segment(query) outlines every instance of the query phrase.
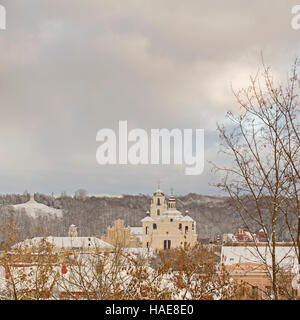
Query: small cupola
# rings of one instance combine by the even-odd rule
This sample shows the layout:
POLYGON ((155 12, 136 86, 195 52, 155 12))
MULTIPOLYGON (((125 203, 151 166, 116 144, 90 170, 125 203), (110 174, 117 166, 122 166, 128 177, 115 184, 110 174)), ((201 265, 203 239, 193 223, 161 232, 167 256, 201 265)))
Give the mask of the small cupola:
POLYGON ((168 209, 176 209, 176 200, 173 194, 173 189, 171 189, 171 195, 168 200, 168 209))

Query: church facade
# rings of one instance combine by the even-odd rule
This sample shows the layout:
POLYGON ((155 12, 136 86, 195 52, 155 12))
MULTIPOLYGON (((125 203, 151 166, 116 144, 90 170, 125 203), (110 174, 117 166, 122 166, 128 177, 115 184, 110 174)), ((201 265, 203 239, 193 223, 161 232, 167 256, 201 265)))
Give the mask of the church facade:
POLYGON ((172 194, 167 200, 164 193, 158 188, 154 194, 151 202, 149 215, 141 220, 143 227, 143 248, 151 248, 157 250, 165 250, 177 247, 184 247, 196 245, 197 239, 196 222, 188 215, 182 215, 182 213, 176 209, 176 199, 172 194))

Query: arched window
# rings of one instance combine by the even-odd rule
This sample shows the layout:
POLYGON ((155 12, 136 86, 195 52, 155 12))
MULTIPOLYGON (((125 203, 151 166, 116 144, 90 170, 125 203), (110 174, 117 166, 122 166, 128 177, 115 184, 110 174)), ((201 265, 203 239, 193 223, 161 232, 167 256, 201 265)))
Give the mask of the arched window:
POLYGON ((160 209, 157 209, 157 214, 159 217, 160 213, 160 209))
POLYGON ((180 222, 179 227, 180 232, 182 229, 182 224, 180 222))
POLYGON ((161 204, 160 199, 161 198, 157 198, 157 205, 160 205, 161 204))

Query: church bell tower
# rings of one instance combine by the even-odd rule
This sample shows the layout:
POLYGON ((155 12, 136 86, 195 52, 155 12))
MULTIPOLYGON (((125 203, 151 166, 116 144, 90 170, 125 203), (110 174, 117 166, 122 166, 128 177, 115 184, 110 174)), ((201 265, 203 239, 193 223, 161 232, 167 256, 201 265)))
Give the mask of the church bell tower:
POLYGON ((160 217, 167 209, 167 204, 166 200, 165 195, 160 188, 160 184, 158 182, 158 187, 156 191, 154 192, 152 200, 151 199, 150 214, 151 218, 155 218, 153 219, 160 217))

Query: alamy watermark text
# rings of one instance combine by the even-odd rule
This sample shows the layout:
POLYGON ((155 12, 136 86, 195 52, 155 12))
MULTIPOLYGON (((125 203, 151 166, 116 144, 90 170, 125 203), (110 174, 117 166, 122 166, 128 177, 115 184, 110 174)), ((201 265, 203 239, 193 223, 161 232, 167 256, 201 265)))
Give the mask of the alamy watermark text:
POLYGON ((136 128, 128 132, 128 128, 127 121, 119 121, 119 129, 118 136, 113 129, 102 129, 97 132, 96 141, 103 143, 98 148, 96 154, 96 159, 99 165, 116 164, 129 164, 136 165, 141 164, 146 165, 171 164, 173 159, 173 164, 178 165, 186 164, 185 175, 200 175, 204 169, 204 129, 196 129, 193 135, 193 129, 174 129, 170 130, 166 129, 151 129, 150 136, 145 129, 136 128), (118 138, 118 147, 117 144, 117 136, 118 138))
POLYGON ((0 5, 0 30, 6 30, 6 10, 4 6, 0 5))

